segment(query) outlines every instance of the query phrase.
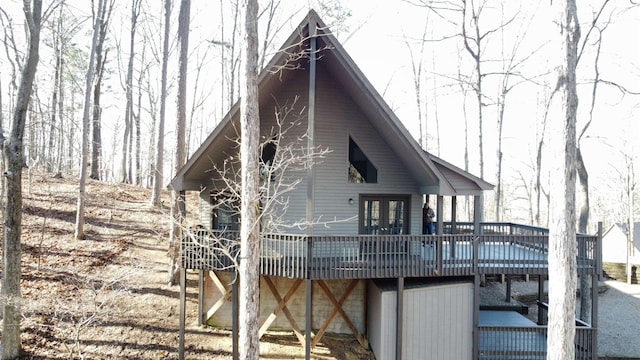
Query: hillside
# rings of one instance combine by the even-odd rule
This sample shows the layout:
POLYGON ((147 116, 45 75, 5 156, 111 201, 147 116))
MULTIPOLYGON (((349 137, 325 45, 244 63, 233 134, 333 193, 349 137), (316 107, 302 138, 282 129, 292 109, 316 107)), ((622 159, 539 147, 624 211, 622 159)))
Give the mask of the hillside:
MULTIPOLYGON (((76 179, 57 179, 37 174, 29 184, 25 178, 23 217, 23 278, 22 282, 23 312, 22 340, 27 359, 57 359, 68 358, 103 359, 177 359, 178 331, 178 304, 179 286, 167 286, 167 236, 169 228, 167 210, 154 209, 148 205, 150 191, 135 186, 89 181, 87 189, 86 241, 73 240, 77 191, 76 179)), ((186 359, 231 359, 230 331, 199 327, 195 321, 197 306, 197 274, 189 273, 188 280, 186 359)), ((282 359, 303 357, 304 353, 293 336, 267 334, 261 341, 261 352, 268 357, 282 359)), ((314 349, 314 359, 341 359, 360 358, 360 355, 349 355, 350 350, 361 349, 354 339, 324 337, 324 343, 314 349)))

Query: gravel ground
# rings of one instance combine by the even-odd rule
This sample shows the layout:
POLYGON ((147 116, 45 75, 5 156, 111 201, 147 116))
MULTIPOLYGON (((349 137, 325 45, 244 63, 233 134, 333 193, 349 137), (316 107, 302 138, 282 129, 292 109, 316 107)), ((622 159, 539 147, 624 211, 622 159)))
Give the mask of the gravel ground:
MULTIPOLYGON (((640 359, 640 343, 637 339, 640 332, 640 285, 629 285, 623 282, 612 280, 603 280, 599 285, 607 290, 600 292, 598 304, 598 350, 600 358, 610 359, 623 358, 640 359)), ((537 281, 526 282, 522 281, 513 281, 512 286, 512 297, 517 298, 528 298, 537 293, 537 281)), ((503 301, 505 292, 504 285, 499 283, 490 283, 485 287, 481 289, 481 296, 483 303, 492 302, 496 299, 503 301)), ((536 306, 529 304, 529 318, 535 319, 536 306)))
POLYGON ((632 356, 640 358, 640 342, 637 340, 640 329, 640 285, 629 285, 625 283, 613 280, 607 280, 600 283, 606 285, 609 289, 605 292, 600 294, 599 298, 598 325, 598 347, 600 355, 626 357, 632 356))

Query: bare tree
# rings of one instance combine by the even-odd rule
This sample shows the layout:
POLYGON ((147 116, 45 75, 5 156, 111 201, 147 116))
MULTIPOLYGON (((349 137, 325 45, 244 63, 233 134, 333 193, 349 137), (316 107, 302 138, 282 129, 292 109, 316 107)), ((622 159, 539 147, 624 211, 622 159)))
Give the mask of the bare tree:
POLYGON ((164 0, 164 30, 162 56, 161 84, 160 99, 160 111, 157 134, 157 143, 155 161, 154 181, 151 202, 154 206, 159 206, 161 202, 161 191, 163 182, 164 144, 164 130, 166 111, 167 83, 167 70, 169 49, 170 23, 172 0, 164 0))
POLYGON ((100 106, 101 86, 108 52, 103 50, 110 19, 115 0, 111 0, 107 7, 105 15, 98 27, 99 30, 98 41, 96 45, 96 80, 94 85, 93 98, 92 138, 91 149, 91 159, 90 178, 100 180, 100 171, 102 167, 102 161, 101 114, 102 110, 100 106))
POLYGON ((75 238, 80 240, 85 239, 84 227, 85 217, 85 206, 86 190, 87 170, 89 158, 89 138, 90 126, 91 104, 91 90, 93 85, 95 66, 95 53, 100 34, 100 25, 103 19, 106 15, 106 0, 99 0, 98 7, 93 20, 93 34, 86 74, 84 105, 82 124, 82 141, 80 174, 75 230, 75 238))
POLYGON ((258 72, 258 0, 243 0, 244 16, 244 23, 242 60, 243 70, 240 74, 240 91, 241 105, 240 109, 241 135, 240 155, 241 159, 241 205, 240 254, 241 258, 239 270, 240 286, 239 312, 240 316, 239 342, 240 346, 239 352, 242 359, 255 360, 259 359, 259 273, 259 236, 260 228, 258 220, 259 197, 258 152, 260 129, 257 76, 258 72))
POLYGON ((414 88, 418 120, 419 124, 419 144, 423 149, 427 149, 427 124, 427 116, 426 112, 427 108, 427 103, 424 101, 422 93, 422 74, 424 58, 424 54, 426 39, 427 27, 429 23, 428 14, 424 23, 424 27, 422 37, 419 43, 419 51, 417 55, 414 55, 413 50, 405 34, 405 43, 408 49, 410 57, 414 88), (423 107, 425 111, 423 113, 423 107))
POLYGON ((552 2, 553 21, 557 34, 554 43, 553 53, 558 60, 556 69, 558 77, 552 97, 550 127, 549 161, 554 165, 550 169, 555 173, 551 178, 549 238, 549 318, 547 344, 547 359, 573 359, 575 355, 575 317, 577 269, 575 198, 576 174, 576 117, 578 102, 576 86, 576 71, 580 30, 575 0, 565 0, 552 2))
POLYGON ((121 182, 126 183, 131 183, 132 179, 131 157, 133 136, 132 135, 133 109, 133 73, 135 53, 135 39, 138 17, 140 13, 141 0, 132 0, 131 7, 131 16, 129 57, 125 82, 126 99, 125 112, 125 117, 124 140, 122 146, 121 175, 121 182))
POLYGON ((58 103, 58 98, 59 92, 62 88, 63 55, 62 48, 64 42, 62 32, 63 11, 64 7, 62 3, 59 7, 59 15, 56 24, 56 31, 52 31, 53 37, 53 42, 52 46, 55 53, 55 65, 53 86, 50 117, 48 150, 49 156, 46 165, 48 173, 54 171, 55 162, 54 141, 56 138, 61 139, 61 137, 56 137, 57 130, 62 130, 62 119, 59 117, 60 124, 56 127, 56 119, 58 103))
MULTIPOLYGON (((178 34, 180 43, 178 83, 177 106, 176 137, 176 144, 174 165, 176 174, 185 163, 185 143, 186 109, 187 101, 186 97, 187 81, 188 48, 190 19, 190 8, 191 4, 190 0, 181 0, 180 10, 178 22, 178 34)), ((181 224, 184 214, 184 202, 183 195, 184 194, 172 189, 171 210, 171 215, 172 219, 169 238, 169 249, 170 261, 169 284, 177 284, 179 272, 180 248, 181 230, 179 224, 181 224)))
POLYGON ((23 155, 23 141, 26 119, 39 57, 40 33, 41 26, 42 0, 23 0, 23 9, 29 36, 28 51, 22 72, 17 94, 10 135, 8 139, 4 139, 4 135, 0 128, 0 142, 2 146, 6 170, 4 174, 7 178, 6 199, 3 226, 3 266, 2 287, 1 291, 3 311, 2 348, 0 355, 2 359, 18 359, 21 354, 20 327, 21 318, 20 305, 21 251, 22 199, 22 172, 25 162, 23 155))

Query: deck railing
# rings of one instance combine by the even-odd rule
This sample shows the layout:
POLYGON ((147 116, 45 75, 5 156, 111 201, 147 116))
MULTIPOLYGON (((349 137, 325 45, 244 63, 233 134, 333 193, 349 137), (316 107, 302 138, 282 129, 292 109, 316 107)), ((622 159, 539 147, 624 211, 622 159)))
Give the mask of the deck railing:
POLYGON ((443 234, 462 234, 467 233, 492 234, 515 235, 548 235, 548 229, 534 226, 512 223, 488 222, 484 222, 480 223, 480 227, 478 232, 474 231, 474 222, 443 222, 443 234))
MULTIPOLYGON (((484 360, 509 360, 525 359, 529 360, 536 359, 546 360, 547 348, 547 326, 533 326, 529 327, 515 326, 486 326, 478 325, 479 347, 479 359, 484 360)), ((596 329, 588 326, 577 326, 575 338, 575 360, 590 360, 597 359, 597 354, 595 354, 596 329)))
MULTIPOLYGON (((277 234, 263 234, 260 251, 261 262, 260 267, 262 275, 298 278, 322 279, 341 278, 382 278, 448 276, 461 276, 477 274, 545 274, 548 270, 548 235, 522 234, 519 227, 509 226, 509 232, 499 234, 493 231, 480 234, 411 235, 341 235, 337 236, 277 234)), ((182 252, 183 267, 190 269, 232 270, 237 263, 239 246, 238 233, 233 231, 209 231, 205 229, 196 229, 188 232, 183 241, 182 252)), ((597 236, 577 235, 578 271, 582 274, 595 274, 597 262, 597 236)))

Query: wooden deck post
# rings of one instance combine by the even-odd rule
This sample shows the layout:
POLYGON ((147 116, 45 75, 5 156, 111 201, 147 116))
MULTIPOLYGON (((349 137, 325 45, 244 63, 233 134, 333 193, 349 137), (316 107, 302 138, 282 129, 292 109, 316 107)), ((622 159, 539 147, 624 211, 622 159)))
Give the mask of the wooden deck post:
POLYGON ((437 195, 436 214, 437 221, 436 234, 438 235, 442 235, 443 233, 443 228, 444 230, 443 223, 444 218, 443 215, 443 199, 444 199, 442 195, 437 195))
POLYGON ((403 309, 404 287, 404 278, 400 276, 397 280, 397 302, 396 325, 396 359, 401 360, 402 358, 403 329, 403 309))
POLYGON ((474 276, 474 284, 473 307, 473 335, 472 343, 473 359, 478 360, 479 358, 479 323, 480 296, 480 276, 476 272, 474 276))
POLYGON ((232 356, 233 360, 239 360, 239 346, 238 342, 239 336, 239 283, 240 279, 237 273, 236 278, 232 283, 232 341, 232 356))
POLYGON ((456 234, 458 233, 457 228, 457 198, 456 196, 452 196, 451 201, 451 234, 456 234))
POLYGON ((311 337, 312 315, 312 305, 311 301, 312 295, 312 281, 309 277, 304 281, 306 282, 305 291, 306 296, 305 311, 305 360, 311 360, 311 337))
POLYGON ((475 196, 474 197, 474 216, 473 214, 474 220, 474 234, 481 234, 480 224, 482 220, 482 197, 481 195, 477 195, 475 196))
POLYGON ((538 317, 537 324, 540 325, 544 325, 544 322, 545 323, 542 309, 542 305, 544 293, 544 274, 543 276, 542 274, 538 276, 538 303, 537 301, 538 307, 538 317))
MULTIPOLYGON (((310 154, 315 145, 315 141, 316 77, 317 27, 316 19, 311 16, 308 24, 309 38, 309 73, 307 131, 307 149, 310 154)), ((308 236, 307 241, 306 296, 305 313, 305 360, 311 360, 311 355, 312 298, 312 283, 310 271, 311 253, 312 242, 308 236)), ((306 235, 311 236, 313 233, 312 223, 314 214, 314 194, 315 166, 309 166, 307 170, 307 188, 306 211, 306 235)))
MULTIPOLYGON (((602 222, 598 222, 597 230, 596 251, 596 273, 592 277, 592 306, 591 327, 595 330, 594 339, 597 339, 598 329, 598 294, 599 282, 602 272, 602 222)), ((593 341, 593 345, 592 360, 598 360, 598 346, 597 341, 593 341)))
POLYGON ((179 341, 178 354, 179 360, 184 360, 185 337, 185 333, 186 295, 186 270, 181 266, 179 277, 180 288, 179 309, 179 341))
POLYGON ((204 319, 204 303, 203 305, 204 297, 204 270, 198 270, 198 322, 201 326, 205 323, 207 319, 204 319))

